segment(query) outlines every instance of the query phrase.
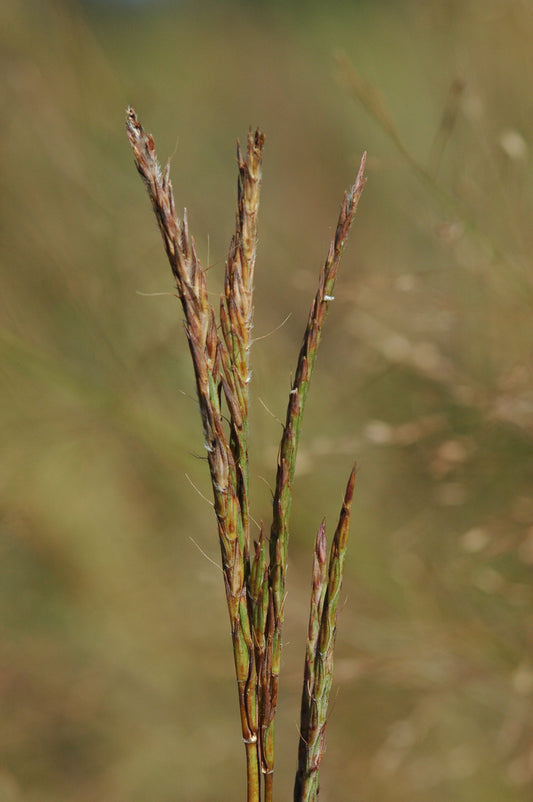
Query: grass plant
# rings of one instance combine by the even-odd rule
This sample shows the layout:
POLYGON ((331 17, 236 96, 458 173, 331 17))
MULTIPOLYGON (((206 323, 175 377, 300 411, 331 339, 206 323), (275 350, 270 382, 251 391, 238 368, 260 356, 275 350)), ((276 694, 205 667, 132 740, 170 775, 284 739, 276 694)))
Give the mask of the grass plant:
MULTIPOLYGON (((235 232, 230 243, 218 316, 209 302, 205 272, 198 257, 185 210, 182 219, 177 217, 168 166, 161 170, 152 136, 146 133, 131 108, 127 112, 126 126, 136 165, 148 191, 164 243, 184 315, 184 326, 193 364, 214 502, 232 639, 243 741, 245 746, 247 774, 247 802, 271 802, 273 798, 274 758, 274 728, 281 658, 291 505, 297 452, 305 404, 326 314, 331 301, 340 260, 365 183, 365 154, 353 187, 345 194, 336 227, 313 300, 289 396, 286 418, 279 449, 270 538, 261 522, 259 537, 252 545, 248 482, 248 395, 253 314, 253 291, 264 137, 260 129, 248 134, 246 156, 237 144, 238 192, 235 232)), ((328 564, 326 558, 326 532, 323 520, 315 543, 311 603, 303 683, 297 775, 294 792, 295 802, 318 799, 318 773, 324 750, 328 705, 333 673, 333 653, 338 599, 341 587, 356 468, 350 474, 328 564)))

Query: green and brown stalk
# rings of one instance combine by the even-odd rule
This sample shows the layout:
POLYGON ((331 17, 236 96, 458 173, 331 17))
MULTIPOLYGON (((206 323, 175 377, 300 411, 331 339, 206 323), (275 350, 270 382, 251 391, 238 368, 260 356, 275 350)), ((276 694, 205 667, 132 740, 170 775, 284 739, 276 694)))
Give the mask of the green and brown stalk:
POLYGON ((324 519, 317 534, 314 555, 312 591, 302 693, 298 763, 294 792, 294 802, 315 802, 318 798, 319 785, 318 774, 324 750, 329 699, 333 675, 333 655, 335 642, 337 610, 343 575, 350 515, 356 474, 355 465, 349 479, 339 520, 332 544, 328 568, 326 568, 326 528, 324 519))
MULTIPOLYGON (((268 545, 263 524, 258 541, 250 549, 248 475, 248 405, 249 365, 253 311, 253 286, 257 241, 257 223, 264 138, 260 130, 248 134, 246 158, 238 144, 237 152, 239 175, 236 226, 226 263, 224 289, 219 308, 219 327, 208 299, 205 276, 188 229, 186 209, 182 221, 177 217, 168 166, 163 173, 157 159, 153 138, 145 133, 132 108, 127 111, 126 128, 137 168, 147 188, 161 232, 185 318, 184 324, 193 364, 213 491, 238 688, 242 733, 247 759, 247 802, 272 802, 274 759, 273 725, 277 702, 291 504, 296 456, 306 398, 326 313, 331 299, 341 255, 365 182, 363 157, 355 184, 344 198, 336 230, 320 275, 318 291, 312 305, 291 391, 279 453, 273 519, 268 545)), ((318 709, 309 702, 301 720, 310 746, 309 756, 299 758, 299 776, 316 776, 323 746, 324 721, 331 679, 335 613, 343 565, 353 482, 352 474, 332 551, 327 592, 322 578, 315 587, 321 601, 315 601, 312 615, 321 617, 311 656, 306 662, 306 686, 321 696, 318 709), (318 647, 326 657, 324 661, 316 655, 318 647)), ((316 543, 316 561, 326 546, 316 543)))
POLYGON ((248 167, 245 163, 239 148, 239 205, 236 234, 231 247, 226 272, 226 304, 221 303, 223 340, 219 338, 213 309, 209 305, 204 271, 197 256, 193 240, 189 234, 186 210, 182 222, 177 218, 168 168, 163 173, 158 162, 152 136, 145 133, 132 108, 127 111, 127 131, 137 168, 147 188, 161 232, 185 317, 185 328, 193 364, 211 477, 234 652, 243 739, 246 747, 249 800, 260 800, 255 667, 253 641, 248 598, 248 552, 249 548, 246 432, 247 406, 248 357, 252 312, 251 300, 255 251, 255 224, 259 194, 263 137, 259 131, 248 139, 248 167), (221 388, 230 411, 231 427, 229 439, 226 434, 221 406, 221 388))
POLYGON ((366 182, 364 175, 366 152, 362 158, 356 181, 350 190, 345 193, 335 233, 319 278, 319 285, 311 307, 302 346, 299 355, 294 380, 290 391, 285 425, 280 445, 273 508, 273 519, 271 527, 269 581, 271 589, 271 601, 267 626, 268 636, 266 662, 268 666, 269 674, 260 690, 260 727, 262 746, 263 770, 267 775, 273 771, 273 730, 278 691, 279 672, 281 659, 282 631, 289 535, 289 525, 296 458, 306 400, 326 314, 332 300, 337 273, 344 245, 355 216, 359 200, 366 182))
MULTIPOLYGON (((237 485, 244 530, 247 535, 249 527, 248 481, 248 388, 250 377, 250 350, 253 319, 253 288, 257 241, 257 218, 261 180, 261 167, 264 136, 259 130, 254 134, 250 131, 248 137, 248 161, 244 159, 239 142, 237 148, 239 173, 238 188, 238 205, 236 219, 236 232, 232 239, 226 264, 224 293, 220 303, 220 323, 228 358, 221 360, 224 367, 223 386, 230 410, 231 431, 230 446, 238 470, 237 485)), ((244 559, 248 562, 248 537, 245 543, 244 559)))

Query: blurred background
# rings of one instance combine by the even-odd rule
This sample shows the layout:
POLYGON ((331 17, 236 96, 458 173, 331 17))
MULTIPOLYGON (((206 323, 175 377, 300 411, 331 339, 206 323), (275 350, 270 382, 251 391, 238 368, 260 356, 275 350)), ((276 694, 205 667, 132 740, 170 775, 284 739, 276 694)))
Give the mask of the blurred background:
POLYGON ((285 404, 305 321, 345 188, 353 181, 363 150, 368 150, 368 182, 345 253, 310 395, 296 482, 277 739, 277 799, 290 799, 297 754, 299 701, 312 559, 311 544, 324 513, 332 533, 353 458, 359 466, 339 633, 331 719, 321 778, 323 802, 526 802, 533 794, 533 486, 532 267, 533 5, 525 0, 353 2, 78 2, 71 0, 3 0, 1 7, 1 321, 0 740, 0 802, 145 802, 244 800, 244 768, 230 640, 213 515, 192 372, 169 270, 146 193, 136 172, 124 131, 124 109, 132 103, 164 162, 170 157, 177 206, 185 206, 216 301, 234 221, 236 190, 235 140, 259 124, 266 137, 257 272, 252 418, 252 500, 254 516, 270 521, 270 496, 285 404))

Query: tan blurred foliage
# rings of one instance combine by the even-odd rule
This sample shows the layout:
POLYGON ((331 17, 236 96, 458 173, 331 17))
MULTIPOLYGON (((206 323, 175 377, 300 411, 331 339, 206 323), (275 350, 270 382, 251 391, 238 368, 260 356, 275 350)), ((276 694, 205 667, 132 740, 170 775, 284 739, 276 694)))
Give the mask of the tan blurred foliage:
POLYGON ((336 697, 329 726, 321 799, 368 802, 526 802, 533 788, 533 506, 532 249, 533 7, 524 1, 307 4, 168 3, 138 8, 39 0, 4 0, 0 11, 2 148, 1 435, 0 626, 0 802, 227 800, 244 797, 244 776, 224 598, 218 558, 212 511, 187 480, 208 496, 208 480, 185 340, 162 247, 124 135, 123 110, 132 102, 170 161, 177 203, 187 206, 199 252, 217 292, 233 223, 236 175, 234 141, 259 123, 267 136, 256 282, 252 482, 256 518, 268 518, 279 425, 307 311, 344 189, 352 182, 362 149, 367 149, 369 182, 344 257, 304 427, 295 502, 278 743, 280 796, 288 796, 296 761, 298 703, 311 569, 311 544, 323 513, 334 521, 344 478, 354 456, 359 464, 344 607, 339 624, 336 697), (341 51, 361 80, 354 84, 335 56, 341 51))

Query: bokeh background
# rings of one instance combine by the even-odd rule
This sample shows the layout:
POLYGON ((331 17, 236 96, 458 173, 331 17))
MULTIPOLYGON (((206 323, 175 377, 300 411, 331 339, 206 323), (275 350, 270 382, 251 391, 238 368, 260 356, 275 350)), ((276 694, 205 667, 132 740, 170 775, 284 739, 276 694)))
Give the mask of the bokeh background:
POLYGON ((344 190, 353 181, 362 151, 368 149, 368 182, 345 254, 320 353, 303 433, 295 495, 277 745, 277 799, 290 799, 296 760, 298 712, 311 566, 311 543, 324 513, 332 531, 353 458, 359 467, 321 797, 326 802, 526 802, 533 794, 533 486, 532 269, 533 5, 525 0, 353 2, 76 2, 72 0, 2 0, 1 7, 1 305, 0 802, 178 802, 217 802, 244 798, 244 771, 228 626, 209 491, 193 378, 171 278, 146 194, 135 170, 124 132, 124 110, 130 102, 155 138, 161 161, 170 158, 177 204, 188 207, 192 229, 216 299, 233 224, 236 193, 235 139, 259 124, 267 135, 257 271, 252 420, 252 496, 254 516, 268 521, 280 425, 304 323, 344 190))

